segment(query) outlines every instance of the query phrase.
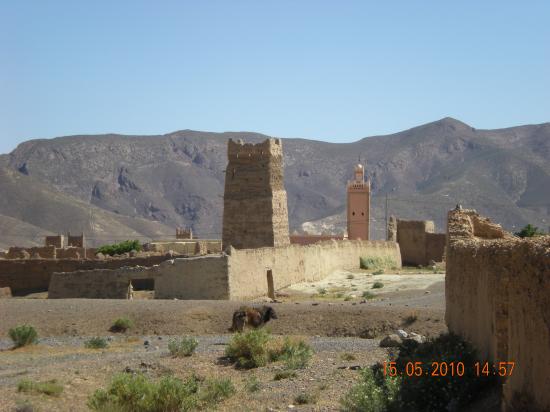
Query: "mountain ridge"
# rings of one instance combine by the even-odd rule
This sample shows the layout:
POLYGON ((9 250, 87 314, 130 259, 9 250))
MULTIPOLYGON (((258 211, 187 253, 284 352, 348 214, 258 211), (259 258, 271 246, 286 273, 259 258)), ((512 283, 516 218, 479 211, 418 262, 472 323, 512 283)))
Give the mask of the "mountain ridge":
MULTIPOLYGON (((475 208, 513 230, 528 222, 547 228, 550 217, 550 186, 550 122, 491 130, 474 128, 454 118, 447 117, 392 134, 373 136, 346 143, 333 143, 310 139, 284 138, 285 184, 288 194, 290 224, 293 229, 300 229, 304 222, 332 221, 328 229, 340 231, 344 228, 345 185, 356 162, 364 163, 373 188, 373 236, 381 239, 385 231, 385 195, 390 197, 390 213, 403 218, 433 220, 443 230, 447 211, 456 203, 475 208)), ((224 174, 226 163, 226 142, 228 138, 257 142, 270 136, 252 132, 234 132, 212 133, 186 129, 160 135, 149 136, 112 134, 100 135, 76 135, 22 142, 11 154, 0 155, 0 168, 29 178, 29 189, 46 204, 53 200, 38 194, 46 191, 62 193, 69 210, 81 209, 82 204, 92 207, 108 221, 117 221, 121 228, 112 231, 111 237, 135 234, 145 237, 170 235, 176 226, 189 226, 201 237, 220 237, 224 174), (157 226, 144 229, 142 219, 157 226), (135 228, 125 233, 123 227, 135 228)), ((22 187, 8 186, 5 172, 0 177, 0 194, 21 200, 21 209, 32 207, 32 196, 23 196, 22 187)), ((39 217, 33 216, 21 220, 34 226, 56 231, 39 217)), ((0 202, 0 214, 19 219, 22 213, 9 208, 0 202)), ((79 227, 91 227, 83 214, 74 212, 80 220, 79 227)), ((90 237, 95 237, 93 230, 88 229, 90 237)))

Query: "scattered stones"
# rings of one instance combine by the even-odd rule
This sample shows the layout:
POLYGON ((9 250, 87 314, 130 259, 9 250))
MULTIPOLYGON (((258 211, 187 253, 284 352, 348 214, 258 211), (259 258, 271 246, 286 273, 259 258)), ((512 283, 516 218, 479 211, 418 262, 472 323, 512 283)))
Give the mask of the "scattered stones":
POLYGON ((409 335, 408 340, 412 340, 418 343, 423 343, 427 340, 426 339, 425 337, 414 332, 411 332, 409 335))
POLYGON ((133 250, 129 252, 129 256, 132 257, 136 257, 138 256, 138 252, 135 250, 133 250))
POLYGON ((403 338, 403 339, 408 337, 408 333, 405 331, 401 329, 400 328, 397 332, 398 335, 402 338, 403 338))
POLYGON ((102 253, 100 252, 95 255, 96 259, 100 260, 104 260, 105 259, 105 255, 102 253))

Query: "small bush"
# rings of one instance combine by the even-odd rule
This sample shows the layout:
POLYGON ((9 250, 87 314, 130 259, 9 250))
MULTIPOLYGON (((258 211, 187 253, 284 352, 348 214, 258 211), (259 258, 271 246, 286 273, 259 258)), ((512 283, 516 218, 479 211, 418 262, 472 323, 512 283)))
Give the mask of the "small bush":
POLYGON ((205 381, 203 386, 199 391, 199 396, 201 401, 207 405, 217 403, 231 396, 235 393, 235 388, 232 382, 229 378, 222 378, 218 379, 209 379, 205 381))
POLYGON ((522 238, 530 237, 543 236, 545 233, 538 228, 530 224, 528 224, 523 228, 518 232, 514 234, 522 238))
POLYGON ((362 294, 362 297, 365 299, 373 299, 376 295, 368 291, 364 291, 362 294))
POLYGON ((387 257, 360 257, 360 268, 362 269, 371 270, 380 269, 388 267, 394 266, 394 262, 391 258, 387 257))
POLYGON ((110 256, 123 254, 128 253, 134 250, 139 252, 143 248, 138 240, 129 241, 131 240, 127 240, 116 244, 106 245, 101 246, 97 249, 96 253, 101 253, 105 255, 110 255, 110 256))
POLYGON ((327 289, 325 288, 320 288, 316 291, 318 291, 318 294, 322 295, 326 295, 327 293, 327 289))
POLYGON ((279 380, 293 378, 297 376, 296 372, 292 370, 288 370, 286 369, 276 373, 274 376, 274 380, 277 381, 279 380))
POLYGON ((30 325, 24 324, 15 327, 9 330, 9 335, 13 342, 16 348, 22 347, 28 345, 35 344, 37 341, 38 335, 34 327, 30 325))
POLYGON ((379 289, 384 287, 384 284, 381 282, 374 282, 373 286, 372 284, 372 289, 379 289))
POLYGON ((397 377, 384 377, 380 370, 375 368, 363 368, 360 373, 359 383, 354 386, 341 400, 342 410, 348 412, 369 412, 398 411, 394 404, 397 402, 401 380, 397 377))
POLYGON ((125 332, 129 329, 133 327, 133 323, 130 319, 126 318, 119 318, 114 321, 114 322, 110 329, 110 331, 115 332, 125 332))
POLYGON ((190 337, 182 337, 184 338, 170 340, 168 344, 168 348, 173 357, 182 357, 191 356, 195 350, 198 345, 198 341, 194 338, 190 337))
POLYGON ((384 274, 384 270, 378 270, 376 271, 375 271, 371 274, 376 276, 379 275, 384 274))
POLYGON ((317 402, 317 396, 318 395, 304 392, 296 396, 294 400, 295 404, 301 405, 306 404, 313 404, 317 402))
POLYGON ((16 389, 20 392, 28 392, 39 393, 44 394, 50 396, 59 396, 63 390, 63 386, 59 385, 56 380, 52 380, 45 382, 37 382, 26 379, 19 381, 16 389))
POLYGON ((251 376, 246 380, 245 385, 245 390, 250 393, 253 393, 259 391, 261 386, 260 381, 255 376, 251 376))
POLYGON ((349 295, 345 297, 344 300, 344 301, 348 301, 352 300, 351 295, 350 297, 349 295))
POLYGON ((310 345, 308 345, 305 341, 298 339, 298 340, 287 338, 286 337, 281 352, 277 359, 277 360, 281 360, 285 363, 285 368, 289 370, 305 368, 308 364, 312 357, 314 352, 310 345))
POLYGON ((233 360, 238 367, 247 368, 253 368, 266 365, 269 360, 268 344, 271 338, 270 334, 265 329, 257 329, 242 333, 234 334, 225 351, 225 355, 233 360))
POLYGON ((348 274, 346 278, 350 280, 355 278, 356 277, 352 274, 348 274))
MULTIPOLYGON (((400 389, 401 403, 404 409, 420 411, 448 410, 452 407, 456 410, 461 410, 475 399, 498 384, 498 378, 494 376, 482 377, 476 376, 473 367, 465 367, 465 373, 461 376, 448 374, 445 376, 425 378, 425 376, 403 379, 400 389)), ((419 344, 413 341, 405 341, 400 350, 396 363, 398 370, 403 370, 408 362, 422 362, 423 374, 428 374, 431 370, 432 362, 443 363, 462 362, 466 365, 474 365, 479 359, 477 354, 473 347, 456 335, 450 334, 445 334, 423 344, 419 344)))
POLYGON ((195 410, 201 408, 207 408, 232 395, 235 391, 233 385, 229 379, 211 379, 201 382, 195 375, 183 380, 170 376, 163 377, 158 382, 152 381, 140 374, 135 375, 123 373, 114 376, 108 388, 95 391, 88 399, 88 408, 98 411, 149 412, 184 411, 195 410))
POLYGON ((345 361, 351 361, 356 360, 356 358, 353 354, 345 352, 340 355, 340 358, 345 361))
POLYGON ((339 292, 335 294, 335 298, 339 298, 338 299, 343 297, 345 295, 341 292, 339 292))
POLYGON ((85 342, 85 347, 89 349, 100 349, 107 348, 108 346, 107 340, 101 337, 94 337, 85 342))

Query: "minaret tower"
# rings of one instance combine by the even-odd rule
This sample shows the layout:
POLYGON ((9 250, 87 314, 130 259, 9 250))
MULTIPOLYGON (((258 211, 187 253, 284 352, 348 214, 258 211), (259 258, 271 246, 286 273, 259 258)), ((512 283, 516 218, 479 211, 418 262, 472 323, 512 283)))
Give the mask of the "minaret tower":
POLYGON ((354 179, 348 182, 347 187, 347 221, 348 239, 353 240, 357 239, 366 240, 370 238, 369 234, 370 204, 370 180, 365 181, 364 173, 364 169, 361 164, 357 164, 354 169, 354 179))

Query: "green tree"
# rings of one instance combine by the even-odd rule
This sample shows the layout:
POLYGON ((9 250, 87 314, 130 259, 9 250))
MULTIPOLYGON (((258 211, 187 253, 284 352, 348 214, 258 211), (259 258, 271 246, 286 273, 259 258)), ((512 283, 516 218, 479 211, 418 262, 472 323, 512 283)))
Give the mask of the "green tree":
POLYGON ((534 226, 530 224, 528 224, 518 232, 514 234, 522 238, 539 236, 544 235, 543 231, 539 230, 539 228, 534 226))

